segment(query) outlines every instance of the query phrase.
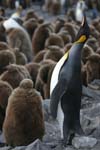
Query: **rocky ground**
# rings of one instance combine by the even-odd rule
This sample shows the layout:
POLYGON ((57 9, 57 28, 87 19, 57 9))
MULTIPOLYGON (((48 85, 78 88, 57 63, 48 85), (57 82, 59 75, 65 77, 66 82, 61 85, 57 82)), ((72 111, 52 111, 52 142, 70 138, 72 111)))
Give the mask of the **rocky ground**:
POLYGON ((45 119, 45 128, 46 128, 44 137, 42 143, 41 141, 37 139, 36 141, 25 147, 26 146, 12 148, 12 147, 3 146, 4 140, 3 141, 3 136, 1 133, 0 140, 1 146, 0 150, 99 150, 100 146, 100 80, 95 80, 95 81, 91 83, 88 87, 83 87, 82 97, 81 116, 81 124, 85 134, 85 136, 80 136, 76 135, 74 139, 72 140, 72 144, 71 146, 63 147, 61 143, 60 142, 60 132, 59 128, 58 123, 57 121, 52 119, 50 115, 49 106, 50 99, 49 101, 49 99, 45 100, 44 100, 43 104, 45 119))
MULTIPOLYGON (((0 150, 99 150, 100 148, 100 80, 95 80, 87 87, 83 87, 82 103, 81 110, 81 124, 83 129, 85 133, 85 136, 80 136, 76 135, 72 142, 72 144, 71 146, 63 147, 61 143, 60 142, 60 132, 59 128, 58 123, 56 120, 52 120, 51 115, 50 117, 49 104, 50 100, 44 100, 43 105, 44 109, 45 121, 45 128, 46 128, 44 137, 42 142, 39 140, 38 139, 34 142, 27 146, 17 147, 13 148, 8 146, 4 146, 4 141, 2 133, 0 135, 0 150)), ((53 16, 42 11, 40 6, 36 5, 33 5, 32 7, 39 15, 43 14, 41 15, 49 21, 58 16, 53 16)), ((10 16, 14 11, 15 10, 11 10, 7 9, 6 11, 8 16, 10 16)), ((65 17, 64 14, 61 14, 60 17, 65 17)))

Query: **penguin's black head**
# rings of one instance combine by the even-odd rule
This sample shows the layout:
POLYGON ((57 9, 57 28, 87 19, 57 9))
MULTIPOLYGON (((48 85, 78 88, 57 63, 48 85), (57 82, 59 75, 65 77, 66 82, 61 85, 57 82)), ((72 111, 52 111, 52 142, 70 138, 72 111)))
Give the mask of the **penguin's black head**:
POLYGON ((81 26, 77 35, 76 38, 75 42, 78 43, 85 43, 89 36, 90 32, 90 31, 86 18, 86 16, 84 15, 81 26))

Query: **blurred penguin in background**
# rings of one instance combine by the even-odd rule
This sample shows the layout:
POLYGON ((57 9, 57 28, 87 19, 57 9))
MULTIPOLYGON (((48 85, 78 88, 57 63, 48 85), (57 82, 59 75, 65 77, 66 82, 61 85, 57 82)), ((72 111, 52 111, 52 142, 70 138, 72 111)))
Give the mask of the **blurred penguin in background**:
POLYGON ((97 2, 94 0, 92 2, 92 19, 93 19, 97 18, 99 14, 98 15, 97 2))
POLYGON ((65 7, 65 1, 67 0, 62 0, 60 1, 62 9, 62 11, 65 7))
POLYGON ((15 3, 15 8, 17 9, 19 6, 20 5, 19 0, 16 0, 15 3))
POLYGON ((2 7, 0 7, 0 16, 5 17, 5 9, 2 7))
POLYGON ((16 18, 20 18, 21 16, 21 12, 22 14, 23 9, 21 5, 17 6, 16 5, 16 10, 11 16, 11 18, 16 19, 16 18))
POLYGON ((75 14, 75 18, 77 22, 82 22, 82 19, 84 15, 84 13, 87 8, 87 7, 84 0, 79 0, 76 5, 75 14))

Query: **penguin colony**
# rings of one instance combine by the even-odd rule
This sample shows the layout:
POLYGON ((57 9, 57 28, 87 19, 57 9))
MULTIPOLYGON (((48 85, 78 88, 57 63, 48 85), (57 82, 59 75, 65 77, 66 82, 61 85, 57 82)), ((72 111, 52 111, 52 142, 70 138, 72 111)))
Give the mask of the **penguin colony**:
MULTIPOLYGON (((24 18, 17 19, 15 20, 11 18, 3 18, 0 22, 0 129, 4 134, 6 144, 13 146, 23 145, 27 145, 29 144, 38 138, 42 140, 45 133, 45 129, 43 111, 42 104, 41 106, 42 101, 48 98, 51 99, 51 108, 51 113, 54 118, 60 119, 61 138, 62 137, 66 146, 70 142, 75 133, 83 133, 80 125, 80 118, 79 114, 81 106, 81 86, 82 84, 86 86, 90 83, 95 79, 100 79, 100 39, 100 18, 93 20, 89 26, 90 28, 91 35, 89 39, 87 39, 87 33, 85 32, 85 28, 87 28, 86 20, 85 20, 79 31, 79 25, 75 21, 70 19, 66 17, 66 19, 58 18, 48 23, 46 21, 44 18, 37 15, 34 10, 29 10, 26 14, 24 18), (77 86, 75 98, 75 102, 73 102, 73 96, 74 91, 75 83, 78 82, 77 86), (61 100, 54 96, 61 84, 59 91, 56 95, 61 94, 61 100), (56 77, 59 79, 54 78, 55 70, 59 63, 60 59, 59 71, 57 68, 56 77), (71 105, 74 103, 75 108, 71 107, 67 110, 65 109, 69 106, 73 106, 71 105), (74 54, 73 52, 74 48, 77 54, 73 60, 74 54), (62 128, 63 122, 62 124, 64 118, 64 129, 62 128), (52 110, 54 108, 56 108, 54 113, 52 110), (53 80, 57 82, 52 84, 53 80), (76 50, 80 48, 80 51, 76 50), (82 77, 82 83, 80 82, 82 77), (85 40, 84 34, 86 38, 85 40), (72 68, 76 70, 70 69, 72 68), (69 116, 69 112, 71 112, 69 116), (73 118, 72 120, 69 118, 73 118)), ((56 15, 61 7, 55 7, 60 5, 55 3, 56 6, 52 6, 57 8, 57 9, 56 15)))

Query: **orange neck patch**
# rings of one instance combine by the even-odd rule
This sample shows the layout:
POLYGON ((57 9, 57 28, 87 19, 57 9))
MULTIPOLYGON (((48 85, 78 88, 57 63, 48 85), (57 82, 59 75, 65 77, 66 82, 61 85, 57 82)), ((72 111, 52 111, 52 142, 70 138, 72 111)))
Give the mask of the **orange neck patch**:
POLYGON ((76 43, 82 43, 86 41, 86 37, 87 36, 83 35, 79 38, 80 39, 75 42, 76 43))

